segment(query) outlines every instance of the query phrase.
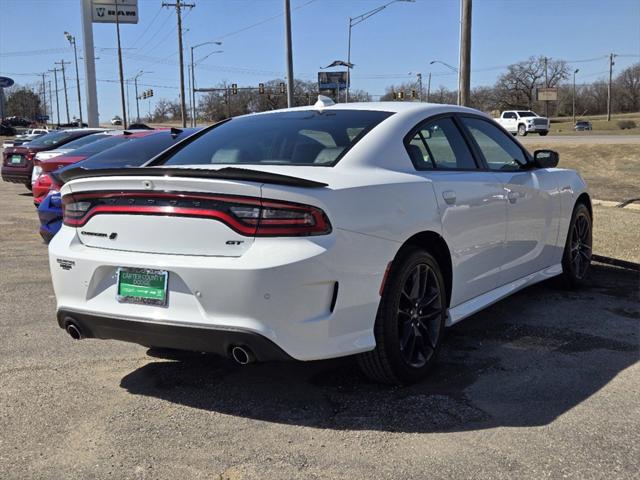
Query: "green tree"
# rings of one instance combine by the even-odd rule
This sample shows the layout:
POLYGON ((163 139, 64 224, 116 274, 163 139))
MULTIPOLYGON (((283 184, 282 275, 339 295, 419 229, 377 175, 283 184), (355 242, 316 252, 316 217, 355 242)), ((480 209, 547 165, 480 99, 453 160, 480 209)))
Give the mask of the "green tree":
POLYGON ((40 96, 28 87, 20 87, 9 90, 6 102, 6 116, 14 116, 23 117, 29 119, 35 119, 36 116, 43 114, 40 96))

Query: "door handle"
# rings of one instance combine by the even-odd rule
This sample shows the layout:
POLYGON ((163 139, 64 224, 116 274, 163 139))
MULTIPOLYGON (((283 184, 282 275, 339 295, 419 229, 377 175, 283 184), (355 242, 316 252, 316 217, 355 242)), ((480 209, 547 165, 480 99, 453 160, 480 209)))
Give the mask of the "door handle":
POLYGON ((507 195, 509 202, 513 204, 516 203, 519 196, 519 195, 517 192, 513 191, 509 191, 507 195))
POLYGON ((444 200, 447 204, 452 205, 456 203, 456 194, 454 191, 448 190, 447 191, 443 191, 442 194, 444 200))

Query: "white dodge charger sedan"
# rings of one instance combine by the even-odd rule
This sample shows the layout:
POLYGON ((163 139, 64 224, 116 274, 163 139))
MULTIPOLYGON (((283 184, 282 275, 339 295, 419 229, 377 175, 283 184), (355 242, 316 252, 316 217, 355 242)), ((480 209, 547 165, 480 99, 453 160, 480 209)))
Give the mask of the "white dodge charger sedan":
POLYGON ((322 96, 314 106, 249 115, 220 122, 190 137, 153 159, 146 167, 118 170, 69 170, 62 190, 65 224, 48 247, 59 323, 73 338, 119 339, 150 347, 219 353, 241 362, 293 359, 305 361, 355 355, 367 376, 385 383, 408 383, 423 378, 436 359, 446 327, 527 286, 558 275, 571 287, 584 280, 591 260, 592 209, 585 182, 576 171, 557 168, 558 154, 546 149, 532 155, 490 117, 469 108, 421 103, 364 103, 336 105, 322 96))

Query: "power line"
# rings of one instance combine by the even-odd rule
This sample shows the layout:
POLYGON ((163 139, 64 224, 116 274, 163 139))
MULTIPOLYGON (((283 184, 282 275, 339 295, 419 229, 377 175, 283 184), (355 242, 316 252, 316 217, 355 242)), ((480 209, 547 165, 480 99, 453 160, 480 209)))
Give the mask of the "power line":
POLYGON ((142 33, 142 34, 137 37, 131 45, 133 46, 139 42, 145 35, 150 29, 153 25, 155 21, 163 10, 162 7, 160 7, 151 21, 142 33))

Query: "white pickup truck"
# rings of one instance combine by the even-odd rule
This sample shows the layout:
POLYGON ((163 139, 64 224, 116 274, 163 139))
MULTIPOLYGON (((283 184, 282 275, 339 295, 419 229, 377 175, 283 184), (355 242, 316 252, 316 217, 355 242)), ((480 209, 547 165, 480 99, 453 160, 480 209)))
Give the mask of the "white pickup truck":
POLYGON ((537 133, 543 136, 547 135, 550 127, 550 123, 548 118, 539 116, 534 111, 520 110, 511 110, 502 112, 501 117, 495 120, 508 131, 514 135, 518 135, 525 136, 529 133, 537 133))

